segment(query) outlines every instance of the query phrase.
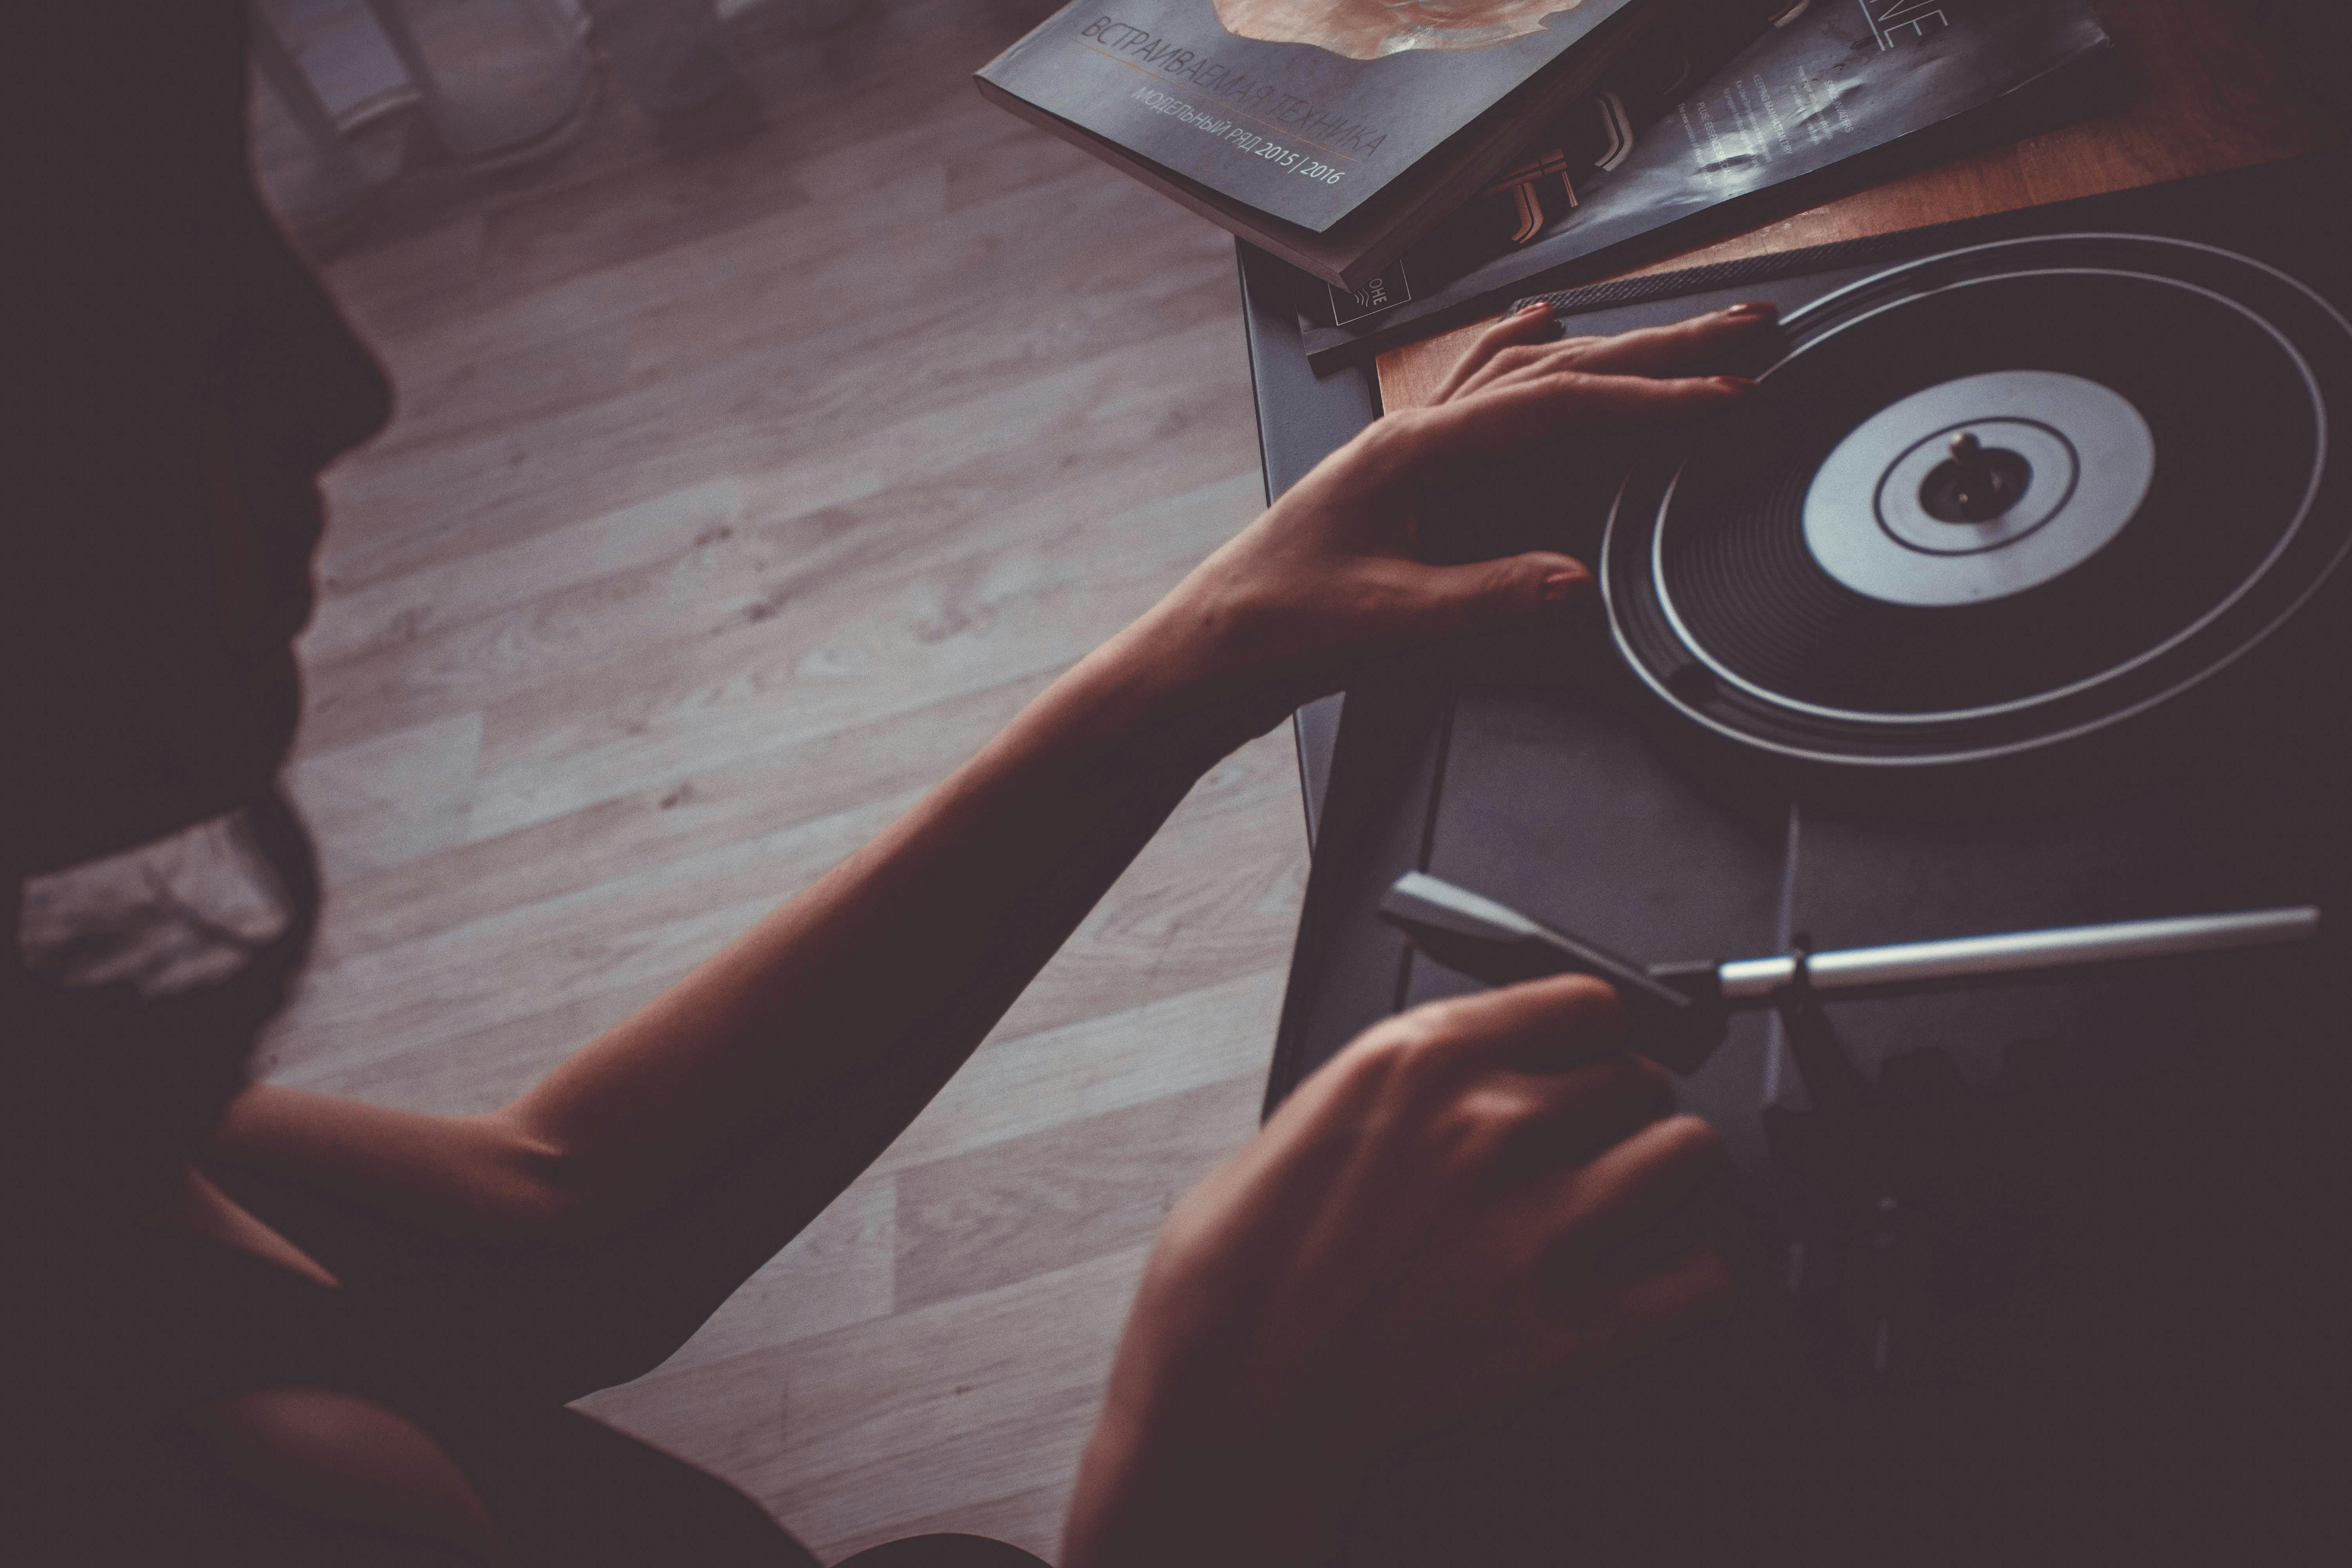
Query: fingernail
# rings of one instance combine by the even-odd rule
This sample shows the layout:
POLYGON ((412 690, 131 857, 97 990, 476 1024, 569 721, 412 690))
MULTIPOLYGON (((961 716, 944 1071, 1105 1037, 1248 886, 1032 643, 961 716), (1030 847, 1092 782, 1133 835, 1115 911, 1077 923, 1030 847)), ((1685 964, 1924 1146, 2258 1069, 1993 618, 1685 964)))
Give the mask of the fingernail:
POLYGON ((1753 379, 1738 376, 1720 375, 1712 378, 1715 383, 1728 391, 1738 393, 1746 393, 1754 390, 1758 384, 1753 379))
POLYGON ((1565 601, 1591 581, 1589 574, 1579 571, 1561 571, 1547 576, 1541 584, 1541 598, 1543 603, 1557 603, 1565 601))
POLYGON ((1734 318, 1770 318, 1777 317, 1779 307, 1770 301, 1749 301, 1735 304, 1727 308, 1721 312, 1724 316, 1734 318))
POLYGON ((1549 301, 1538 300, 1523 307, 1515 314, 1518 318, 1527 318, 1540 314, 1549 314, 1553 308, 1549 301))

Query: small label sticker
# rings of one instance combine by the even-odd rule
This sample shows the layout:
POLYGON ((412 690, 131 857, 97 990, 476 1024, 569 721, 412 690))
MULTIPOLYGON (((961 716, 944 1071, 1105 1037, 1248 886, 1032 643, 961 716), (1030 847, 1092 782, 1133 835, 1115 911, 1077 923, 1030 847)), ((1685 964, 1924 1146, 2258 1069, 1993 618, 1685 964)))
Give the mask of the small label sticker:
POLYGON ((1342 326, 1412 300, 1408 274, 1402 261, 1353 293, 1329 287, 1335 326, 1342 326))

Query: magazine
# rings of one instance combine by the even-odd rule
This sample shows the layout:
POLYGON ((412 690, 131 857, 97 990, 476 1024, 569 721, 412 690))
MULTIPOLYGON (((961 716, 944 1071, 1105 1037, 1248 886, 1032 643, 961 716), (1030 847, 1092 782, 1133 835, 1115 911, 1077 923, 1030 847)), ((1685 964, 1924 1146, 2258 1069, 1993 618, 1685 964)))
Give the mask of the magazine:
POLYGON ((1320 372, 1494 310, 1511 299, 1569 285, 1633 263, 1633 241, 1654 252, 1669 248, 1666 231, 1749 195, 1820 174, 1873 150, 1940 156, 2095 112, 2104 101, 2085 73, 2112 60, 2108 38, 2085 0, 1811 0, 1804 10, 1755 38, 1676 100, 1650 89, 1672 64, 1635 57, 1604 88, 1556 120, 1514 167, 1361 289, 1342 290, 1300 277, 1295 300, 1310 363, 1320 372))
POLYGON ((1587 92, 1655 20, 1696 6, 1791 5, 1799 0, 1075 0, 986 67, 975 79, 983 94, 1313 274, 1355 288, 1475 193, 1546 122, 1587 92))

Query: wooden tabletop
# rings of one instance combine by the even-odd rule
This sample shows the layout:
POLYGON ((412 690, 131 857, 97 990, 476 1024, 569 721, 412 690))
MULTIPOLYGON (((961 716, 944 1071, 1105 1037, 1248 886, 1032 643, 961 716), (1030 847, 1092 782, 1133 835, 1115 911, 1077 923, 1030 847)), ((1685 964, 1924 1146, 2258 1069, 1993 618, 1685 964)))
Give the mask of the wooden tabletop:
MULTIPOLYGON (((2125 110, 1930 166, 1813 205, 1778 212, 1748 229, 1610 276, 1672 270, 1995 213, 2263 163, 2321 149, 2341 139, 2342 132, 2294 78, 2278 39, 2229 0, 2097 0, 2096 10, 2115 42, 2125 83, 2125 110)), ((1483 321, 1392 350, 1377 361, 1383 406, 1391 410, 1424 404, 1483 321)))

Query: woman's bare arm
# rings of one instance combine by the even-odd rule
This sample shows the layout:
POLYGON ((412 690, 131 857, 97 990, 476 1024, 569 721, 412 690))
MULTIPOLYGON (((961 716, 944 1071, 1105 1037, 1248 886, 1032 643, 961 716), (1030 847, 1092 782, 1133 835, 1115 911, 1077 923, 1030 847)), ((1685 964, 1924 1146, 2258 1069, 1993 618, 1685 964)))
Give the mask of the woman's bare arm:
POLYGON ((1241 735, 1196 704, 1164 630, 1139 626, 1085 660, 890 828, 635 1016, 582 1050, 512 1104, 486 1117, 434 1117, 262 1085, 239 1098, 214 1137, 215 1155, 316 1180, 440 1230, 488 1235, 594 1231, 639 1213, 715 1153, 743 1137, 839 1137, 844 1100, 855 1100, 859 1133, 830 1162, 853 1176, 926 1103, 1195 781, 1241 735))
POLYGON ((744 1141, 788 1139, 809 1151, 772 1201, 771 1251, 888 1143, 951 1074, 1209 764, 1366 663, 1546 614, 1589 581, 1580 564, 1549 552, 1443 568, 1420 560, 1423 526, 1477 466, 1576 427, 1638 427, 1703 415, 1740 396, 1742 383, 1660 374, 1732 346, 1769 323, 1769 316, 1727 312, 1618 339, 1547 342, 1549 314, 1538 310, 1504 321, 1472 351, 1438 406, 1382 419, 1317 469, 1139 622, 1069 671, 978 754, 882 836, 504 1110, 478 1119, 425 1117, 263 1087, 239 1099, 214 1141, 218 1156, 317 1182, 439 1228, 471 1234, 591 1233, 646 1212, 744 1141))

